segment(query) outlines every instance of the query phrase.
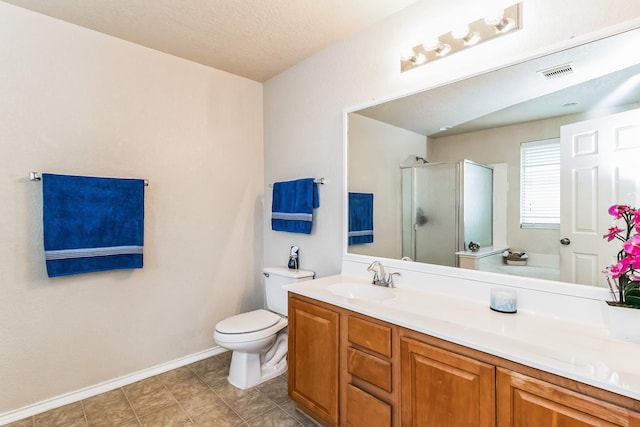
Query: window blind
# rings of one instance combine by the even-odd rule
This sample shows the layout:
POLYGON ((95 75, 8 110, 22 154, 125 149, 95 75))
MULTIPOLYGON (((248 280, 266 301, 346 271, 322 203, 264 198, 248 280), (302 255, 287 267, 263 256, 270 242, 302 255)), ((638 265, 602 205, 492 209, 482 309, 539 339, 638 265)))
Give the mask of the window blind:
POLYGON ((522 228, 559 228, 560 218, 560 142, 559 138, 521 143, 520 206, 520 224, 522 228))

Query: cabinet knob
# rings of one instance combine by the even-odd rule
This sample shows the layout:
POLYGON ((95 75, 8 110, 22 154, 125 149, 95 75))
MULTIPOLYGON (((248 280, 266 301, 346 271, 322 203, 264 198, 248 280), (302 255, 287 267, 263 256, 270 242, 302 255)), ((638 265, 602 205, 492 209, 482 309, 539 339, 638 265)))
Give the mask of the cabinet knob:
POLYGON ((562 238, 560 241, 561 244, 567 246, 568 244, 569 246, 571 242, 569 238, 562 238))

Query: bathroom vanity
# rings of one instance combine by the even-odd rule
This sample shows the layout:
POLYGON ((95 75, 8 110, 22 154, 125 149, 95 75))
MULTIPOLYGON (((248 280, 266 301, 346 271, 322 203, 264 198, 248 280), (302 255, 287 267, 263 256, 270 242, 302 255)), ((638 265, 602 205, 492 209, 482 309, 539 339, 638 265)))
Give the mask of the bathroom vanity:
POLYGON ((591 426, 640 426, 640 377, 632 367, 640 345, 612 340, 601 330, 588 331, 580 324, 568 322, 530 312, 520 312, 514 315, 492 312, 486 303, 410 288, 382 288, 370 285, 365 279, 339 275, 311 281, 289 289, 289 394, 299 408, 323 424, 331 426, 591 426))

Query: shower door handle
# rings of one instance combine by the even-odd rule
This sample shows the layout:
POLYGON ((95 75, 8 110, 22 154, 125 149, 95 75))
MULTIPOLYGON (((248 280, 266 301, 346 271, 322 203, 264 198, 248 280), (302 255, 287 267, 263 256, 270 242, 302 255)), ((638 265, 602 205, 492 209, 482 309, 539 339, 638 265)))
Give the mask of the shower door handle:
POLYGON ((561 244, 565 246, 570 245, 571 242, 569 238, 562 238, 560 241, 561 244))

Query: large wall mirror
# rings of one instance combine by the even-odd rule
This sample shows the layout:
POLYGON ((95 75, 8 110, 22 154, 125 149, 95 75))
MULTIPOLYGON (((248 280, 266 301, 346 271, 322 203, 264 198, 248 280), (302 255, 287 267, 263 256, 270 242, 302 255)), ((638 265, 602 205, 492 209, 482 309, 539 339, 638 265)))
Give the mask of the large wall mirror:
POLYGON ((467 268, 596 286, 606 286, 602 269, 612 261, 619 247, 601 238, 612 224, 606 209, 617 202, 638 206, 640 199, 640 59, 636 53, 640 44, 640 28, 399 99, 348 113, 347 172, 349 199, 349 254, 467 268))

